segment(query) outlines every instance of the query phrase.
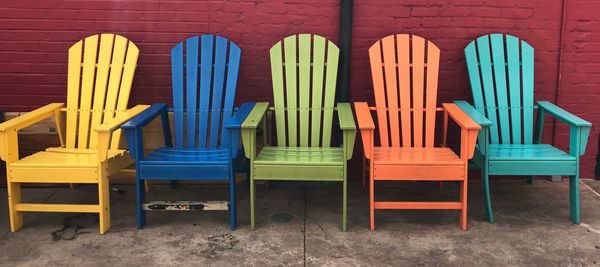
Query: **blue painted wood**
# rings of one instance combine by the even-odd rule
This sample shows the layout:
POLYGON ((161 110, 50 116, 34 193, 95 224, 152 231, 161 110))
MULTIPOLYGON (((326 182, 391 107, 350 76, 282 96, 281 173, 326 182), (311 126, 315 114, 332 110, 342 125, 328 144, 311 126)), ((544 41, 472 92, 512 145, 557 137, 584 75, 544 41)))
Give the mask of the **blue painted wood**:
POLYGON ((534 49, 527 43, 513 36, 501 34, 493 34, 480 37, 470 43, 465 49, 465 54, 475 106, 474 108, 464 101, 458 101, 457 105, 483 126, 482 135, 486 136, 486 131, 490 130, 490 138, 479 138, 473 162, 482 172, 487 215, 490 222, 494 222, 489 185, 489 175, 520 175, 530 177, 534 175, 563 175, 570 176, 570 210, 571 220, 576 223, 580 223, 579 193, 578 189, 579 173, 579 158, 585 150, 591 124, 546 101, 538 101, 538 119, 536 124, 535 141, 533 132, 534 88, 534 49), (568 153, 548 144, 541 144, 544 119, 545 114, 551 115, 570 126, 570 144, 568 153))
MULTIPOLYGON (((198 75, 198 68, 196 67, 198 64, 198 46, 199 38, 196 36, 186 40, 186 109, 185 107, 186 115, 186 147, 191 148, 196 147, 196 127, 197 97, 198 75)), ((178 130, 184 130, 182 128, 178 130)))
POLYGON ((207 143, 208 127, 209 105, 210 99, 213 64, 213 57, 214 35, 203 35, 202 38, 201 50, 200 81, 200 95, 199 118, 198 130, 199 134, 198 142, 200 148, 206 147, 207 143))
POLYGON ((241 125, 256 103, 243 103, 236 112, 234 105, 241 51, 238 46, 222 37, 210 35, 203 35, 199 37, 193 37, 175 46, 172 50, 173 109, 169 109, 166 104, 155 104, 122 126, 132 155, 136 160, 136 216, 138 229, 145 225, 145 212, 142 207, 145 200, 144 187, 144 180, 215 180, 230 181, 230 227, 235 230, 236 224, 235 181, 233 158, 237 156, 241 125), (165 147, 157 149, 144 156, 144 148, 142 128, 159 116, 162 121, 165 147), (174 113, 175 145, 172 145, 168 115, 169 110, 174 113), (198 129, 198 137, 194 134, 198 129), (184 63, 184 49, 186 54, 184 63), (184 85, 184 72, 186 80, 184 85))
POLYGON ((184 106, 183 75, 184 64, 183 61, 183 43, 180 43, 171 50, 172 84, 173 98, 173 105, 175 125, 175 147, 182 148, 184 144, 184 120, 183 116, 184 106))

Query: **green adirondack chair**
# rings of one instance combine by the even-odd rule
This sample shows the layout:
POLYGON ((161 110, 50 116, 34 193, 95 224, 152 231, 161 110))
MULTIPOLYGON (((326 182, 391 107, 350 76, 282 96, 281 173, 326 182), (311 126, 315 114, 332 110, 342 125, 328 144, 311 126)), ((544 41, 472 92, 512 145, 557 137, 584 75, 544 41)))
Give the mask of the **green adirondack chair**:
POLYGON ((513 175, 528 176, 528 182, 532 183, 534 175, 556 175, 569 176, 570 194, 570 216, 573 223, 580 224, 579 175, 579 158, 585 152, 591 124, 546 101, 538 101, 534 103, 534 49, 527 43, 513 36, 501 34, 492 34, 479 37, 464 49, 475 107, 462 100, 455 103, 478 122, 482 127, 473 161, 481 170, 484 188, 487 215, 490 222, 494 221, 490 194, 489 175, 513 175), (548 144, 541 144, 545 114, 549 115, 570 126, 570 147, 568 153, 548 144), (533 116, 537 108, 537 121, 534 129, 533 116))
POLYGON ((255 181, 340 181, 343 187, 342 230, 346 231, 347 197, 347 160, 351 159, 356 132, 356 128, 351 108, 349 103, 338 103, 336 109, 334 105, 339 53, 339 48, 333 43, 318 35, 301 34, 289 36, 275 44, 270 50, 270 54, 274 100, 274 109, 276 129, 276 145, 269 145, 271 140, 267 140, 265 114, 269 108, 266 102, 257 103, 242 125, 242 136, 246 158, 250 159, 251 228, 255 230, 255 181), (333 115, 337 109, 339 125, 343 133, 342 147, 331 147, 333 115), (259 124, 264 128, 264 139, 262 148, 257 144, 256 135, 259 124))

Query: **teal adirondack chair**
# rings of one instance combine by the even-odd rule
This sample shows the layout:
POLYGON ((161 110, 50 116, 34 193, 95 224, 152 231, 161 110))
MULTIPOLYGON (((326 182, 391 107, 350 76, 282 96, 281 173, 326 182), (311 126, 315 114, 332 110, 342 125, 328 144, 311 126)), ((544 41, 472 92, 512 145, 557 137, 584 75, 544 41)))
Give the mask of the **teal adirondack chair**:
POLYGON ((494 221, 490 194, 489 175, 513 175, 528 176, 528 182, 532 183, 534 175, 554 175, 569 176, 570 194, 570 216, 573 223, 580 224, 579 169, 580 156, 584 154, 592 123, 587 122, 547 101, 538 101, 534 103, 534 49, 527 43, 513 36, 501 34, 492 34, 479 37, 464 49, 475 107, 462 100, 455 103, 479 123, 482 127, 473 161, 481 170, 484 188, 487 215, 490 222, 494 221), (570 147, 568 153, 548 144, 541 144, 544 121, 546 113, 570 126, 570 147), (533 116, 537 108, 537 121, 534 129, 533 116))
POLYGON ((339 53, 339 48, 333 43, 318 35, 301 34, 290 36, 275 44, 270 50, 274 103, 275 121, 276 127, 277 145, 271 146, 267 140, 265 115, 269 104, 265 102, 257 103, 242 125, 242 136, 246 158, 250 159, 251 227, 255 229, 255 181, 339 181, 343 184, 342 229, 346 231, 347 183, 346 175, 347 169, 347 160, 351 159, 356 132, 356 128, 351 108, 349 103, 338 103, 336 109, 334 105, 339 53), (333 113, 337 110, 339 125, 343 133, 341 147, 331 147, 331 141, 333 113), (265 130, 263 147, 257 147, 256 134, 260 123, 265 130))

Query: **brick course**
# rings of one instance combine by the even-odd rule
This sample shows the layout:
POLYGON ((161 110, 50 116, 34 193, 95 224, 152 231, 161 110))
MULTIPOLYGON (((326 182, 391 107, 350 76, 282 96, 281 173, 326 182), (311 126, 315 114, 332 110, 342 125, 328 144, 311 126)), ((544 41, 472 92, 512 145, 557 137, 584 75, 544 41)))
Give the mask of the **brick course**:
MULTIPOLYGON (((223 35, 240 45, 243 57, 239 80, 238 101, 270 101, 271 89, 268 50, 276 41, 290 34, 308 32, 322 35, 336 42, 338 33, 339 0, 301 0, 145 1, 85 1, 3 0, 0 6, 0 107, 7 111, 25 111, 50 102, 61 102, 65 100, 67 48, 75 41, 89 35, 104 32, 113 32, 123 35, 138 44, 142 53, 134 83, 131 104, 170 101, 169 50, 175 43, 196 34, 211 33, 223 35)), ((560 23, 562 0, 515 0, 495 1, 464 0, 458 1, 432 0, 389 1, 385 0, 355 0, 352 49, 351 99, 372 101, 367 49, 377 39, 395 33, 411 33, 420 35, 436 43, 442 49, 439 102, 470 98, 462 49, 473 39, 484 34, 500 32, 516 35, 530 43, 536 50, 536 99, 554 101, 556 95, 560 23)), ((600 109, 596 106, 600 101, 600 20, 598 13, 600 2, 587 0, 568 0, 561 88, 558 97, 559 104, 568 110, 594 123, 587 153, 582 159, 581 170, 584 177, 592 177, 596 153, 600 109)), ((566 149, 568 142, 568 128, 559 125, 556 135, 557 145, 566 149)), ((545 140, 550 141, 552 127, 546 127, 545 140)))

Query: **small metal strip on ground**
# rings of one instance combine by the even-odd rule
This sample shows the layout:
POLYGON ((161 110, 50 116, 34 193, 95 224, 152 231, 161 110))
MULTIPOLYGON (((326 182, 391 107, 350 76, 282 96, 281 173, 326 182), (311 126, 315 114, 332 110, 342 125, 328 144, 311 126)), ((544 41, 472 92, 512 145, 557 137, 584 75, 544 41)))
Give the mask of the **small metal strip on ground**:
POLYGON ((587 184, 582 180, 580 180, 580 183, 583 184, 584 188, 585 187, 597 196, 600 197, 600 193, 595 190, 590 186, 587 184))
POLYGON ((152 201, 144 203, 143 208, 144 210, 159 211, 194 211, 199 210, 212 211, 216 211, 229 210, 229 201, 152 201))

